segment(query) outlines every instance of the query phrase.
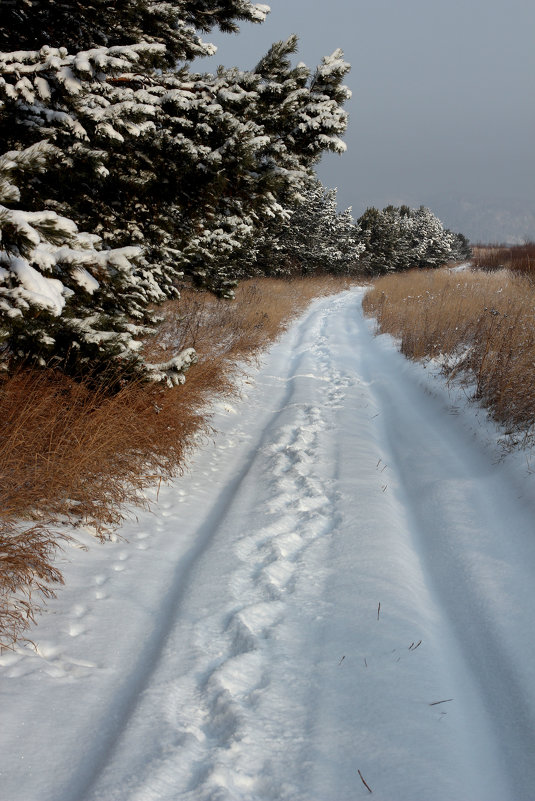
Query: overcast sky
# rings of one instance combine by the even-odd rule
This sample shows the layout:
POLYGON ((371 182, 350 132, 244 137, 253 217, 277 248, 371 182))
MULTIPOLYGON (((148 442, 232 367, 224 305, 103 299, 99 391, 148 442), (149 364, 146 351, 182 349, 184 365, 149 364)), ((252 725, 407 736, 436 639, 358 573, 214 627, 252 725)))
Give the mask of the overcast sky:
POLYGON ((535 0, 285 0, 271 0, 271 13, 264 25, 243 24, 240 35, 212 35, 207 38, 219 46, 216 57, 195 63, 194 68, 213 71, 215 64, 252 68, 273 42, 297 33, 301 42, 297 59, 313 66, 339 46, 353 67, 346 81, 354 95, 347 106, 350 116, 345 156, 325 155, 317 171, 325 185, 337 187, 340 207, 352 206, 356 217, 368 206, 407 202, 413 206, 428 204, 448 226, 491 242, 507 237, 500 225, 516 227, 518 235, 535 237, 535 0))

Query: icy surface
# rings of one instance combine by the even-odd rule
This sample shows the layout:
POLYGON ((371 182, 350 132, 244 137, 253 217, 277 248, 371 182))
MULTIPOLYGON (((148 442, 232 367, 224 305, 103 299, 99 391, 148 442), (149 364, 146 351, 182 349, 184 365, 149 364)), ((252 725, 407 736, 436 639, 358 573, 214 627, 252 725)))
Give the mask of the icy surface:
POLYGON ((388 337, 374 338, 360 310, 361 289, 315 303, 266 356, 260 370, 243 381, 243 399, 220 403, 213 422, 219 433, 199 448, 185 477, 161 490, 152 514, 142 512, 120 532, 129 541, 90 546, 89 553, 69 549, 60 560, 68 583, 35 631, 37 654, 21 648, 1 656, 0 797, 8 801, 353 801, 369 797, 390 801, 532 801, 535 785, 535 643, 533 638, 535 551, 533 476, 516 458, 500 459, 490 429, 477 426, 473 410, 459 407, 427 370, 403 360, 388 337))

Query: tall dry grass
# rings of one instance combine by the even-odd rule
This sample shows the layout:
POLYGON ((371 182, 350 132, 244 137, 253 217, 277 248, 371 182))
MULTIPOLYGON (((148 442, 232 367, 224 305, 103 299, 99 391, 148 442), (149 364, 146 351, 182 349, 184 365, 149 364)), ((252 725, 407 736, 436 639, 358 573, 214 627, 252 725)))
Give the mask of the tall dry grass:
POLYGON ((230 302, 184 288, 181 300, 167 303, 162 310, 164 321, 147 346, 149 359, 158 363, 169 359, 185 347, 196 347, 199 360, 189 371, 186 383, 171 390, 142 383, 128 383, 118 393, 76 382, 54 371, 23 370, 0 379, 0 645, 9 646, 29 627, 41 600, 52 593, 52 586, 63 580, 52 562, 62 537, 55 525, 61 520, 91 525, 103 540, 121 521, 128 506, 145 503, 142 489, 181 473, 196 436, 209 431, 209 400, 215 393, 234 393, 237 364, 257 356, 313 298, 347 288, 347 280, 325 276, 291 280, 261 279, 243 282, 237 289, 235 301, 230 302))
POLYGON ((494 272, 470 271, 458 272, 443 269, 432 271, 417 271, 379 278, 365 296, 363 304, 366 314, 376 317, 379 331, 389 333, 400 339, 402 352, 410 358, 440 358, 445 375, 473 388, 473 397, 484 404, 496 420, 502 423, 511 444, 532 444, 535 436, 535 327, 534 323, 535 288, 530 278, 504 270, 494 272))
POLYGON ((474 245, 472 263, 475 268, 490 271, 506 269, 529 276, 535 277, 535 242, 528 242, 521 245, 474 245))
POLYGON ((3 647, 10 647, 34 621, 42 600, 54 595, 52 588, 53 584, 63 583, 61 574, 52 562, 58 547, 65 536, 54 534, 38 524, 30 527, 22 527, 4 516, 0 522, 0 653, 3 647))

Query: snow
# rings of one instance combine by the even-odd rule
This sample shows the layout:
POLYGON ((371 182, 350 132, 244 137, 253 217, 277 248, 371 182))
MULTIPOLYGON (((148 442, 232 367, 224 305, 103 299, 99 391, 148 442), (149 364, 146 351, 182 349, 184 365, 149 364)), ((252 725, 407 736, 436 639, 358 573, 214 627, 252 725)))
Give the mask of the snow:
POLYGON ((176 356, 167 362, 161 363, 147 364, 146 367, 150 376, 156 381, 165 381, 169 387, 185 383, 185 378, 184 374, 189 368, 189 367, 197 361, 197 355, 195 349, 190 347, 183 350, 176 356))
POLYGON ((80 266, 75 266, 71 272, 72 276, 78 285, 82 287, 88 294, 93 294, 100 286, 98 281, 84 268, 80 266))
POLYGON ((124 137, 112 127, 112 125, 108 123, 98 123, 97 128, 98 132, 102 135, 120 142, 124 142, 124 137))
POLYGON ((71 68, 66 66, 58 70, 57 75, 59 80, 65 87, 69 93, 75 95, 81 93, 83 90, 83 84, 74 74, 71 68))
POLYGON ((215 403, 213 440, 200 443, 185 475, 169 486, 155 487, 153 512, 138 511, 115 542, 99 546, 81 531, 74 532, 88 553, 70 547, 58 558, 68 583, 33 632, 38 652, 20 647, 0 657, 3 666, 0 766, 2 797, 14 801, 352 801, 369 797, 389 801, 531 801, 535 784, 535 643, 529 632, 535 609, 534 572, 535 558, 533 477, 520 454, 499 458, 495 431, 478 409, 464 405, 422 366, 404 360, 389 337, 373 337, 373 324, 361 317, 361 288, 316 302, 242 380, 241 399, 215 403))
POLYGON ((12 290, 12 295, 29 304, 46 309, 54 315, 59 317, 65 305, 65 288, 60 280, 42 275, 39 271, 35 269, 23 258, 12 256, 4 263, 9 263, 11 273, 16 276, 21 285, 12 290))
POLYGON ((471 269, 472 263, 468 261, 467 261, 450 268, 451 272, 463 272, 471 269))
POLYGON ((48 81, 44 78, 40 76, 36 75, 34 78, 34 83, 40 98, 45 101, 51 101, 52 95, 48 81))
POLYGON ((344 74, 349 71, 350 66, 343 58, 343 52, 341 49, 337 49, 329 56, 323 58, 321 63, 316 73, 323 78, 331 76, 333 73, 337 74, 341 73, 344 74))

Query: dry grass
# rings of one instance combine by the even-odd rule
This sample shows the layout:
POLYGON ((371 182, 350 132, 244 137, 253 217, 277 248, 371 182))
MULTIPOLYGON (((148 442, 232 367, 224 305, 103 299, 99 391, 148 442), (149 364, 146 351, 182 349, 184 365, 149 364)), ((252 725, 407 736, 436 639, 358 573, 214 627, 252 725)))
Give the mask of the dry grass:
POLYGON ((199 293, 187 288, 182 288, 180 301, 172 301, 164 306, 165 320, 153 344, 152 355, 156 358, 168 358, 185 347, 194 346, 202 362, 211 357, 234 361, 259 351, 280 334, 284 327, 315 298, 341 291, 353 284, 350 279, 325 275, 287 280, 271 278, 245 280, 236 288, 236 301, 221 300, 208 293, 199 293))
POLYGON ((511 443, 532 444, 535 433, 535 406, 533 392, 535 384, 535 329, 533 315, 535 304, 535 288, 530 278, 504 270, 493 272, 469 271, 459 272, 443 269, 432 271, 418 271, 379 278, 364 299, 365 313, 376 317, 380 331, 389 333, 400 339, 402 352, 410 358, 441 358, 444 371, 448 378, 462 381, 474 388, 473 395, 489 409, 494 418, 504 425, 511 443))
POLYGON ((528 242, 522 245, 512 245, 514 246, 500 245, 491 246, 485 245, 477 245, 473 247, 473 255, 472 262, 475 268, 490 271, 506 269, 529 276, 535 277, 535 242, 528 242))
POLYGON ((53 559, 62 537, 55 536, 39 525, 21 531, 10 519, 3 519, 0 528, 0 652, 3 647, 10 647, 35 620, 36 613, 40 611, 39 600, 53 596, 52 584, 62 583, 61 573, 53 566, 53 559))
POLYGON ((142 489, 181 473, 196 436, 209 431, 209 400, 215 393, 232 394, 238 362, 256 357, 313 298, 347 288, 346 279, 317 277, 291 280, 257 279, 239 285, 235 302, 229 302, 184 288, 181 301, 170 302, 163 308, 164 320, 156 336, 147 345, 149 359, 158 362, 165 361, 185 347, 196 347, 200 361, 190 369, 186 383, 171 390, 141 383, 128 384, 115 394, 75 382, 56 372, 23 370, 0 381, 0 645, 11 645, 32 623, 39 599, 51 594, 51 585, 61 582, 61 575, 53 566, 53 556, 62 536, 53 533, 53 525, 62 519, 92 525, 102 539, 122 521, 126 507, 144 502, 142 489))

